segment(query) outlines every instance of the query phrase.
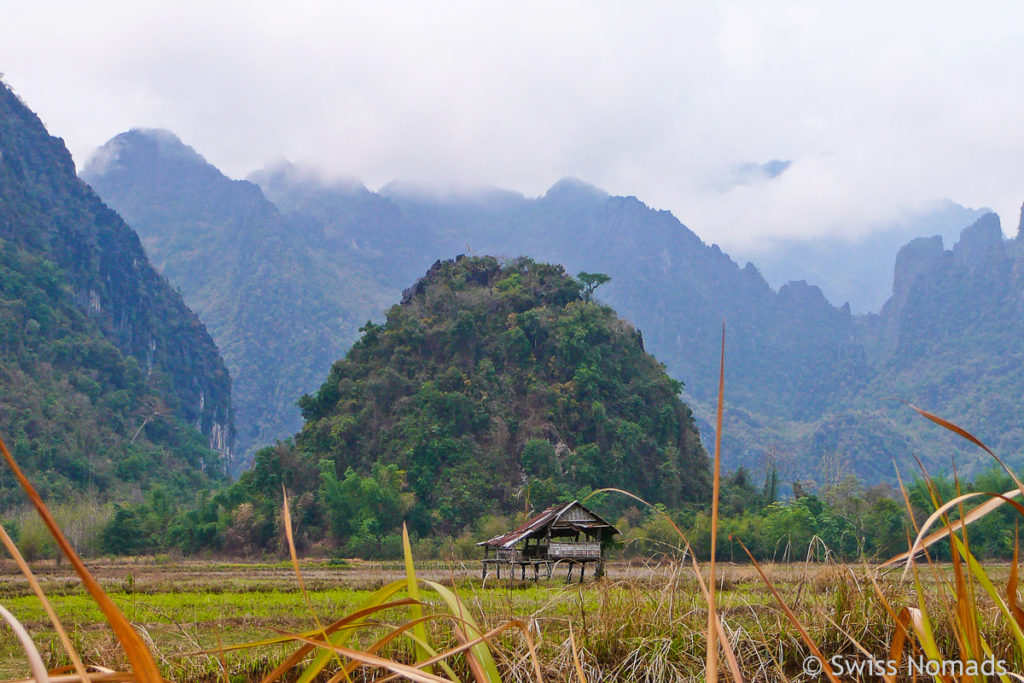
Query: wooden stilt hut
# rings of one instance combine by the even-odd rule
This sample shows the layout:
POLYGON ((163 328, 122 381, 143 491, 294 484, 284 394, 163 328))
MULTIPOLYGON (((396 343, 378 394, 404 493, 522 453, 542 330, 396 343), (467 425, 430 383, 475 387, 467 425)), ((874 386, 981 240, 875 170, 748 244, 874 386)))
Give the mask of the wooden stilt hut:
POLYGON ((528 520, 518 528, 477 544, 484 548, 482 578, 486 578, 490 568, 494 567, 500 579, 502 566, 508 566, 513 579, 517 567, 521 570, 521 578, 525 580, 528 566, 533 569, 533 577, 536 581, 543 570, 550 579, 556 566, 563 565, 568 567, 566 581, 571 580, 573 567, 579 567, 579 582, 583 580, 587 563, 596 564, 595 576, 603 575, 604 546, 619 530, 577 501, 552 506, 528 520))

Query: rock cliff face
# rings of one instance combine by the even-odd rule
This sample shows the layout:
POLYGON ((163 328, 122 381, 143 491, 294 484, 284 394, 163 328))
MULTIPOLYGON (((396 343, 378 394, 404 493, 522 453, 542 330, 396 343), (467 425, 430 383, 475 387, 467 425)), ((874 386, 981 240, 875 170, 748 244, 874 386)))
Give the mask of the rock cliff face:
POLYGON ((954 246, 952 253, 957 266, 970 269, 989 267, 1005 257, 1004 241, 1000 221, 997 215, 992 212, 983 216, 973 224, 967 227, 961 232, 960 239, 954 246))
MULTIPOLYGON (((916 240, 901 249, 894 274, 894 294, 863 338, 882 344, 873 361, 872 379, 855 399, 864 406, 884 403, 884 397, 902 397, 965 426, 999 453, 1015 461, 1024 446, 1024 435, 1015 416, 1024 387, 1024 249, 1015 241, 1004 240, 998 217, 989 213, 963 230, 953 249, 943 250, 941 239, 916 240)), ((958 453, 958 466, 965 472, 988 461, 974 458, 978 450, 929 429, 904 411, 894 418, 897 429, 927 463, 935 469, 947 468, 951 453, 958 453)))
MULTIPOLYGON (((918 270, 907 291, 905 301, 898 312, 896 356, 903 359, 924 353, 938 344, 961 346, 963 342, 972 343, 967 332, 993 334, 1023 322, 1015 304, 1018 283, 1013 276, 1013 261, 1003 237, 998 216, 989 213, 962 231, 959 241, 949 250, 925 263, 918 263, 918 270)), ((896 273, 906 279, 907 273, 896 273)))
POLYGON ((918 238, 907 244, 898 251, 894 271, 892 297, 886 304, 897 305, 900 309, 904 305, 914 283, 921 274, 928 272, 935 263, 942 257, 944 250, 943 239, 939 236, 934 236, 927 238, 918 238))
POLYGON ((201 322, 164 278, 151 265, 135 232, 76 176, 72 160, 60 139, 49 135, 40 121, 6 86, 0 85, 0 239, 26 257, 42 259, 55 265, 70 299, 86 318, 121 354, 133 358, 173 413, 200 430, 226 461, 232 456, 233 438, 230 377, 217 349, 201 322))

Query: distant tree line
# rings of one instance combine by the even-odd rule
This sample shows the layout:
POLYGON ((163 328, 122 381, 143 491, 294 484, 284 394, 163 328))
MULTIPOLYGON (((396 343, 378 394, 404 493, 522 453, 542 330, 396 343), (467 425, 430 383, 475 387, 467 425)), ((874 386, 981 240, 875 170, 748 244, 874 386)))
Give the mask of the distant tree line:
MULTIPOLYGON (((758 560, 791 561, 835 559, 881 561, 905 551, 914 533, 906 505, 907 499, 918 525, 934 510, 933 492, 941 502, 956 496, 957 483, 943 476, 927 482, 918 478, 906 485, 906 496, 889 485, 866 486, 853 475, 812 492, 796 484, 792 494, 779 500, 777 479, 772 472, 759 483, 743 468, 722 478, 717 557, 727 561, 747 562, 740 540, 758 560)), ((319 474, 318 495, 305 493, 289 500, 297 541, 304 551, 339 557, 393 559, 401 556, 401 525, 408 524, 418 557, 473 559, 480 553, 475 543, 524 521, 522 515, 483 515, 460 529, 435 534, 428 518, 420 513, 404 472, 393 465, 377 466, 368 477, 349 470, 340 478, 326 464, 319 474)), ((237 487, 202 495, 196 505, 185 507, 163 487, 153 487, 141 503, 115 506, 87 549, 114 555, 174 552, 186 555, 263 556, 285 553, 280 489, 259 502, 237 502, 237 487)), ((683 544, 666 519, 615 493, 600 493, 586 503, 615 522, 621 533, 612 552, 627 556, 680 556, 683 544)), ((972 552, 980 558, 1012 558, 1017 512, 1007 505, 967 527, 972 552)), ((710 543, 710 503, 701 503, 670 509, 659 505, 681 528, 699 559, 707 559, 710 543)), ((1005 492, 1015 487, 1005 472, 992 470, 959 483, 961 492, 1005 492)), ((949 559, 948 544, 938 543, 928 550, 934 559, 949 559)), ((555 501, 571 500, 575 494, 554 493, 555 501)), ((287 451, 287 443, 274 448, 287 451)))

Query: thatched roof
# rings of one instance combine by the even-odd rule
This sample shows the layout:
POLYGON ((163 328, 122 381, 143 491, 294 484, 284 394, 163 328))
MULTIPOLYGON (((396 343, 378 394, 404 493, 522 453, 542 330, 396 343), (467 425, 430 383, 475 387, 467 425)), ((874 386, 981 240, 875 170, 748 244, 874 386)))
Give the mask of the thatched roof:
POLYGON ((614 526, 576 501, 550 507, 526 521, 520 527, 477 544, 490 548, 510 548, 527 538, 548 536, 549 528, 553 535, 565 535, 576 532, 592 533, 596 530, 601 531, 601 535, 610 535, 620 533, 614 526))

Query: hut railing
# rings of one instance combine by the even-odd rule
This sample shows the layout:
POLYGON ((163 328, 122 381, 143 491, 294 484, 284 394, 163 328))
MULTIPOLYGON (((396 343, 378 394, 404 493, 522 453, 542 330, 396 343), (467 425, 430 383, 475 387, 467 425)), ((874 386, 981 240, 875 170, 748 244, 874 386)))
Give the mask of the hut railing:
POLYGON ((556 542, 554 541, 549 544, 548 554, 551 559, 601 559, 601 544, 598 542, 556 542))

